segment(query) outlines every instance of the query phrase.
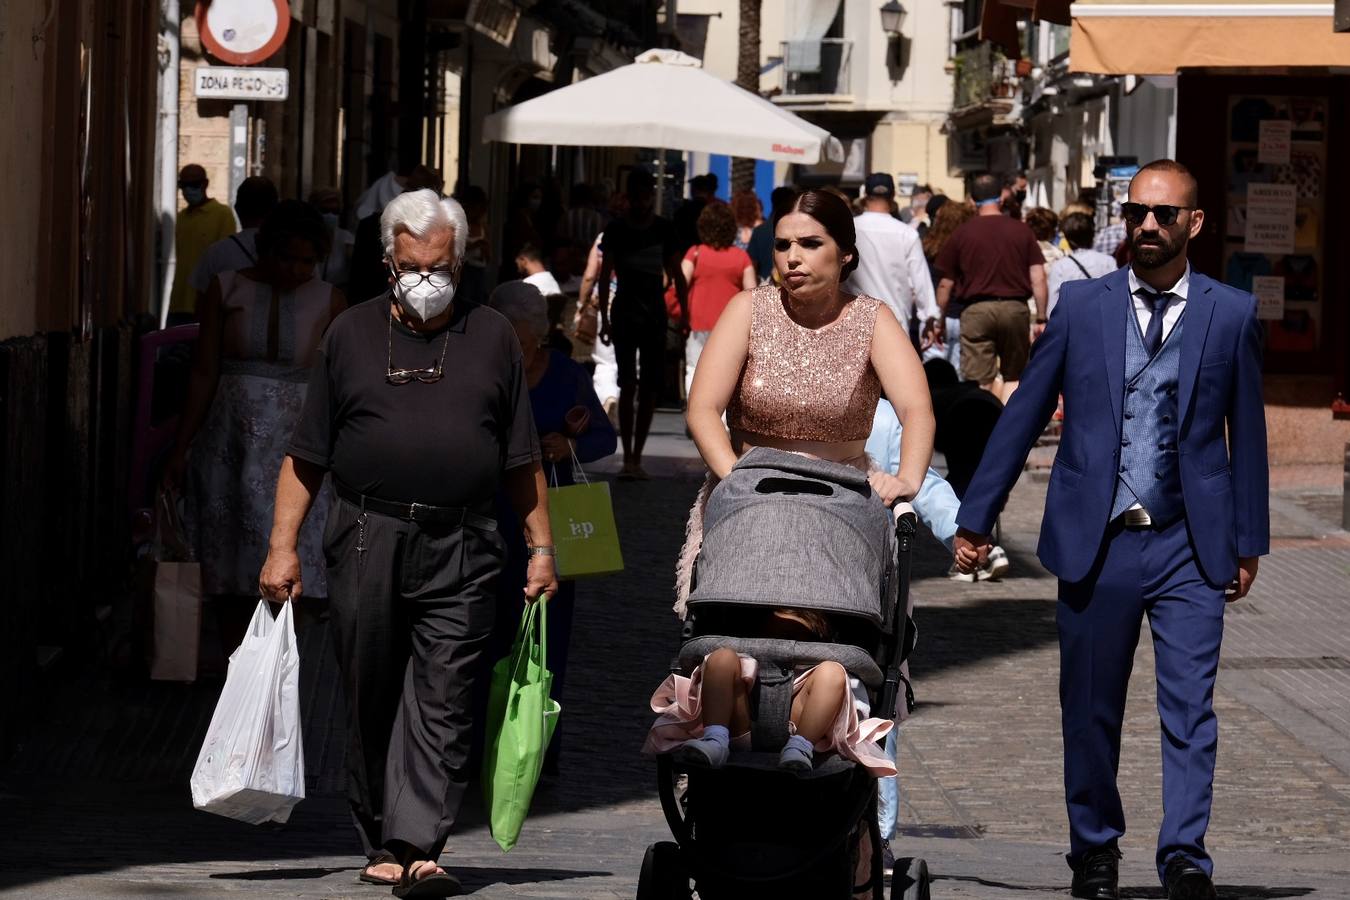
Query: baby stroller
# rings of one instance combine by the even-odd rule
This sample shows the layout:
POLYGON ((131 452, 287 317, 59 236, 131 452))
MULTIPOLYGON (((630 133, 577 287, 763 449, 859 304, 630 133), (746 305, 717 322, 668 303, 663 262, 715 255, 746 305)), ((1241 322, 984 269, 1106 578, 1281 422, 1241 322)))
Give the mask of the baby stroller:
MULTIPOLYGON (((717 648, 729 647, 758 661, 757 681, 751 696, 751 751, 734 752, 723 768, 681 767, 670 752, 657 756, 658 784, 663 811, 676 841, 653 844, 645 851, 637 900, 691 900, 691 881, 700 900, 758 897, 840 900, 870 889, 873 900, 886 900, 874 776, 856 762, 834 754, 818 760, 812 772, 799 777, 778 769, 778 752, 787 739, 795 669, 833 659, 864 685, 874 716, 891 719, 900 695, 912 706, 913 698, 900 666, 914 645, 915 629, 907 613, 910 552, 917 526, 909 507, 893 518, 872 493, 865 474, 853 467, 765 448, 750 450, 711 494, 705 512, 703 549, 697 561, 679 655, 671 670, 687 675, 717 648), (768 608, 788 606, 827 614, 835 625, 834 643, 757 638, 744 623, 761 620, 768 608), (854 885, 861 841, 869 833, 874 853, 867 883, 854 885), (687 775, 684 794, 677 797, 677 778, 687 775)), ((928 869, 922 859, 898 860, 890 889, 893 900, 928 900, 928 869)))

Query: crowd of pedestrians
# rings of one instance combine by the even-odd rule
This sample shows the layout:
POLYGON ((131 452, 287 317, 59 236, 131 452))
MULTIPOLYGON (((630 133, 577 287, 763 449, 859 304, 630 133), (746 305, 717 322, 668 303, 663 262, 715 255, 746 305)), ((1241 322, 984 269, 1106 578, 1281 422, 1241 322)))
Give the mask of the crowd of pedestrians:
MULTIPOLYGON (((1011 563, 989 535, 1027 449, 1056 408, 1065 418, 1069 463, 1052 478, 1050 566, 1069 583, 1072 615, 1061 620, 1066 685, 1098 653, 1125 659, 1133 647, 1101 636, 1098 594, 1129 599, 1125 635, 1146 611, 1163 632, 1183 627, 1168 602, 1213 603, 1230 580, 1244 594, 1263 549, 1263 523, 1238 521, 1236 545, 1183 539, 1187 506, 1227 523, 1233 502, 1189 495, 1176 425, 1190 399, 1175 397, 1194 331, 1210 321, 1183 322, 1181 312, 1218 288, 1185 265, 1184 248, 1204 219, 1194 208, 1194 179, 1173 162, 1146 167, 1123 212, 1129 228, 1096 229, 1091 207, 1026 209, 1026 179, 978 174, 963 198, 916 186, 903 209, 891 174, 869 173, 855 198, 835 189, 775 188, 767 211, 753 190, 720 196, 716 176, 696 175, 670 217, 657 214, 657 181, 637 167, 617 193, 602 185, 573 185, 565 204, 555 180, 520 184, 495 228, 486 191, 467 184, 447 199, 439 173, 422 166, 385 174, 359 198, 344 229, 342 195, 332 189, 285 201, 265 178, 243 180, 231 210, 209 196, 205 171, 191 164, 179 175, 185 201, 170 310, 174 320, 198 322, 194 369, 162 484, 183 497, 207 592, 231 641, 256 599, 328 598, 347 706, 352 813, 368 859, 361 879, 426 896, 447 896, 458 884, 437 862, 469 778, 475 679, 523 605, 548 595, 554 697, 564 693, 576 585, 556 580, 547 489, 571 485, 582 466, 621 451, 620 481, 648 478, 642 459, 659 402, 686 399, 688 429, 711 473, 692 510, 674 589, 682 618, 712 491, 751 447, 790 451, 857 467, 883 502, 912 501, 922 522, 955 553, 951 577, 977 582, 1005 576, 1011 563), (1121 343, 1129 394, 1145 390, 1149 421, 1123 431, 1164 454, 1119 453, 1119 468, 1093 496, 1107 530, 1080 535, 1064 502, 1065 480, 1099 477, 1081 449, 1106 434, 1072 373, 1103 355, 1067 332, 1090 294, 1119 289, 1132 299, 1121 343), (1126 574, 1152 553, 1196 574, 1186 585, 1139 587, 1126 574), (947 476, 928 466, 934 447, 947 454, 947 476)), ((1121 813, 1106 784, 1119 739, 1119 703, 1066 691, 1066 783, 1070 798, 1075 896, 1111 900, 1121 813)), ((880 749, 857 743, 858 712, 836 688, 836 664, 808 672, 781 766, 797 772, 826 750, 857 760, 882 777, 879 833, 888 839, 896 824, 895 734, 880 749)), ((698 765, 721 766, 747 725, 748 708, 734 653, 705 659, 706 707, 664 722, 652 745, 698 765)), ((1165 770, 1213 771, 1209 684, 1169 675, 1165 726, 1198 738, 1166 755, 1165 770)), ((1210 872, 1201 825, 1167 820, 1158 869, 1167 886, 1210 872)), ((1256 426, 1246 421, 1234 447, 1233 490, 1258 495, 1256 426)), ((832 633, 812 616, 788 608, 775 614, 806 641, 832 633)), ((1251 366, 1244 322, 1214 316, 1242 353, 1233 367, 1251 366)), ((1199 785, 1166 790, 1196 815, 1209 798, 1199 785)), ((1202 412, 1216 421, 1251 404, 1242 384, 1212 391, 1242 394, 1227 408, 1202 412)), ((560 737, 551 745, 544 770, 559 771, 560 737)), ((1195 652, 1217 654, 1217 635, 1195 652)))

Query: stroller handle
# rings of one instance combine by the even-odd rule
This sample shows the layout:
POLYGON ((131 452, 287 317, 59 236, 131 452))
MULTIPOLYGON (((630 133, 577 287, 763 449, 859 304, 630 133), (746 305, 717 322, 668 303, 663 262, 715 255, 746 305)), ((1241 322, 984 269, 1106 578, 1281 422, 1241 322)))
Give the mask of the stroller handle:
POLYGON ((899 503, 893 509, 896 525, 897 551, 897 586, 895 599, 893 604, 891 630, 894 640, 890 658, 886 661, 879 708, 889 715, 896 709, 902 683, 906 684, 906 701, 912 705, 912 695, 902 675, 901 667, 911 648, 909 630, 908 601, 911 584, 911 554, 917 533, 917 518, 911 503, 899 503))
POLYGON ((915 510, 911 502, 907 501, 902 501, 895 504, 891 509, 892 514, 898 526, 900 520, 903 516, 908 515, 917 518, 915 510))

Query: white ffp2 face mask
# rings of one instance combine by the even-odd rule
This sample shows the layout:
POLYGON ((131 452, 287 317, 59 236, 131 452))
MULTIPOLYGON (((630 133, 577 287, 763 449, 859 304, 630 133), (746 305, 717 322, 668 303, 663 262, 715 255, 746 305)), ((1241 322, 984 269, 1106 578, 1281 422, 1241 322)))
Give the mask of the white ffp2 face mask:
POLYGON ((402 307, 423 322, 427 322, 444 312, 450 305, 453 300, 456 286, 453 280, 444 287, 437 288, 424 279, 416 287, 410 288, 405 287, 395 279, 394 292, 402 307))

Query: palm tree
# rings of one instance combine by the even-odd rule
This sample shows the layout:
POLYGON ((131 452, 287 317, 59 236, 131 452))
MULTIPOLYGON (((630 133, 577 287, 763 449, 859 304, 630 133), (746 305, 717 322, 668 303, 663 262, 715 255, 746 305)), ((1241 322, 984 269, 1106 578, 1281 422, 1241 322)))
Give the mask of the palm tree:
MULTIPOLYGON (((737 75, 736 84, 757 94, 759 90, 761 55, 761 14, 762 0, 739 0, 739 41, 737 75)), ((733 190, 754 189, 755 160, 737 157, 733 162, 731 182, 733 190)))

